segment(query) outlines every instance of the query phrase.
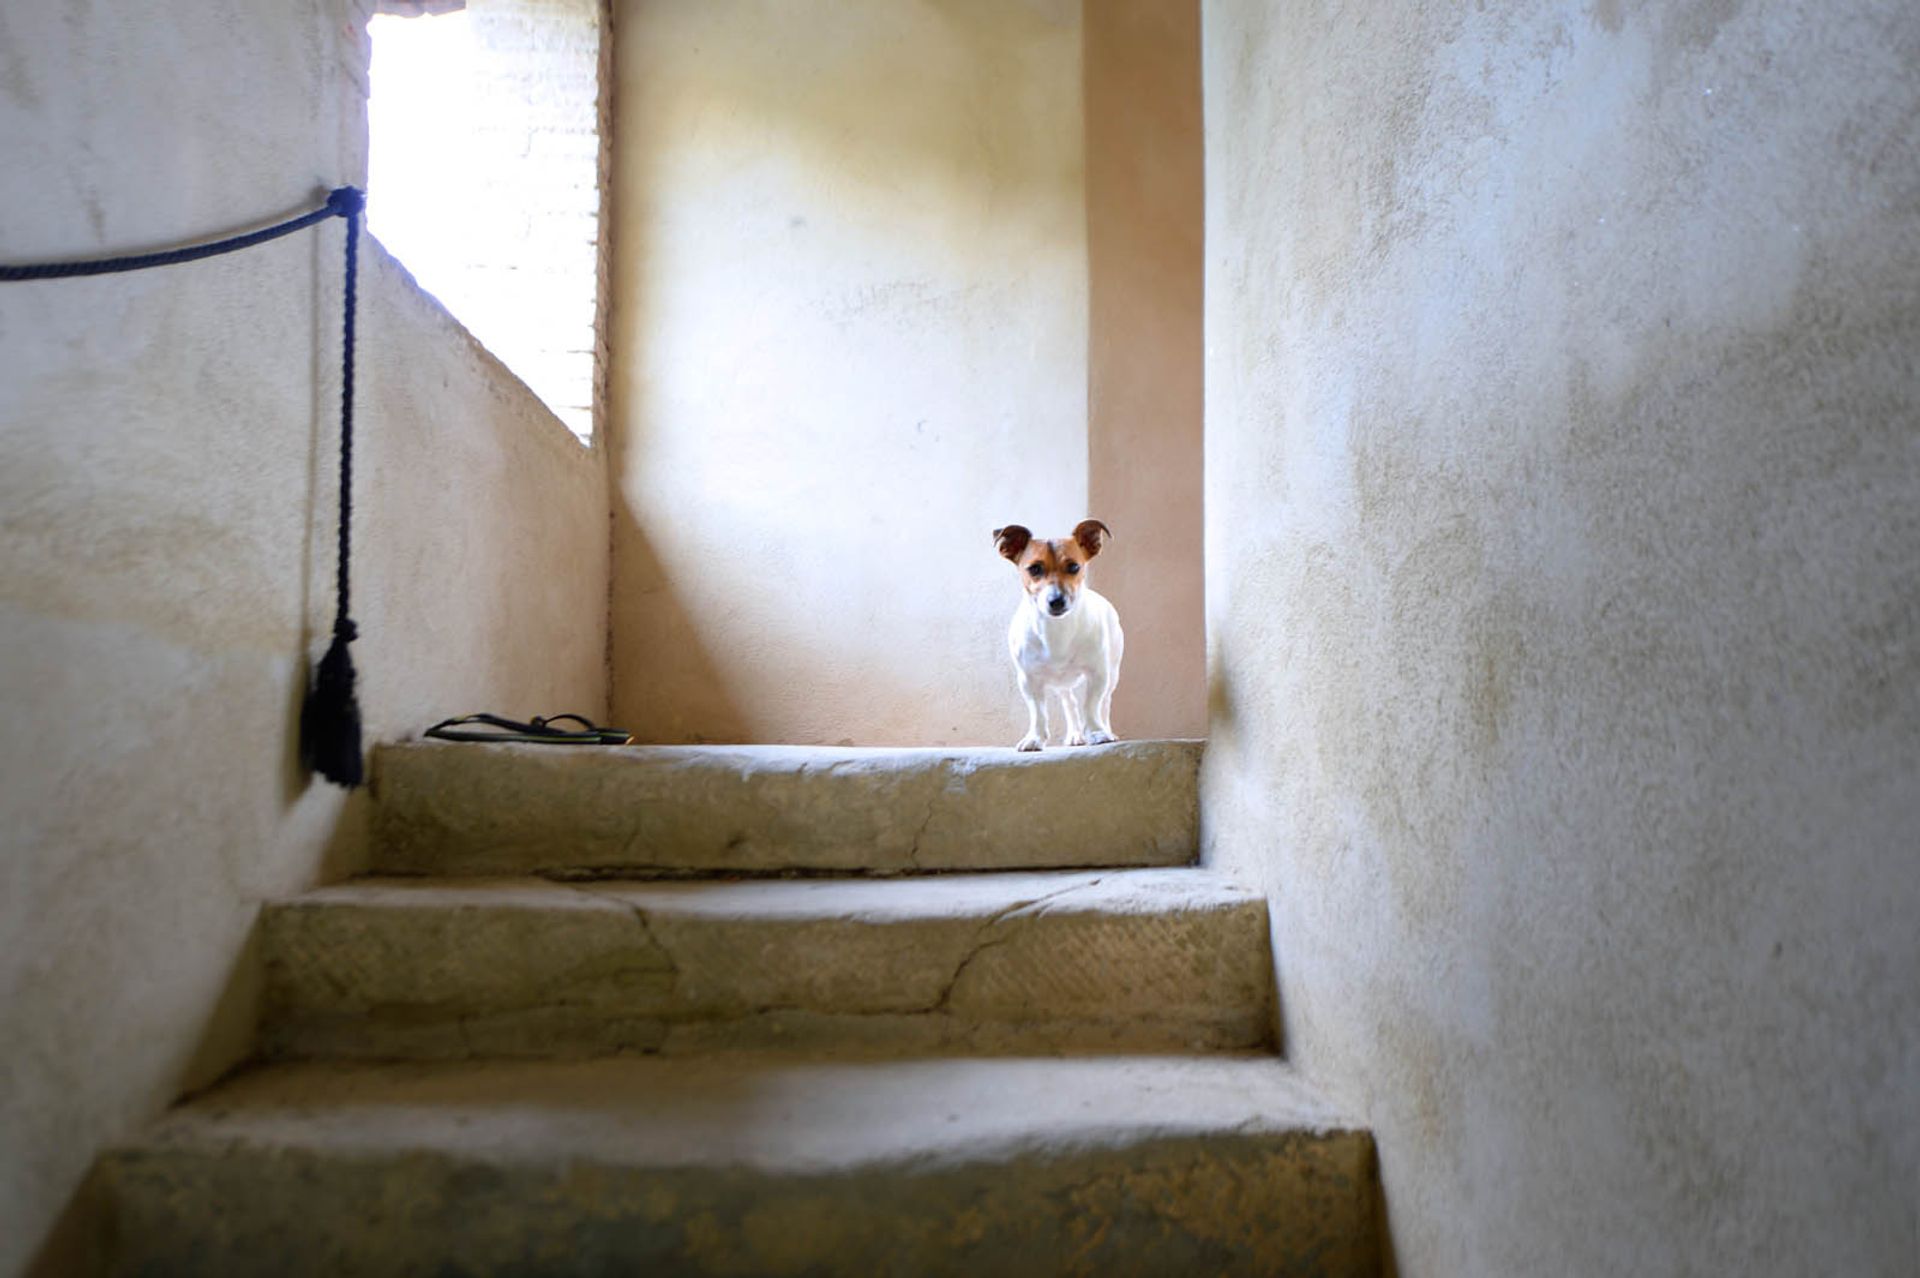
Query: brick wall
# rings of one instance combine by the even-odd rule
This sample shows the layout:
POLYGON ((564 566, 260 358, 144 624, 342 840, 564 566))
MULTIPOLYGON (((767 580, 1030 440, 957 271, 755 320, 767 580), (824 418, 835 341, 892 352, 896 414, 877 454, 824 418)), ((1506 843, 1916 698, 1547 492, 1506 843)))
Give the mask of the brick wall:
POLYGON ((597 314, 601 265, 601 193, 604 188, 603 45, 606 17, 603 0, 469 0, 462 10, 439 17, 383 18, 374 26, 373 141, 375 177, 370 224, 454 314, 581 436, 591 434, 598 376, 597 314), (405 163, 382 165, 383 158, 401 155, 405 163))

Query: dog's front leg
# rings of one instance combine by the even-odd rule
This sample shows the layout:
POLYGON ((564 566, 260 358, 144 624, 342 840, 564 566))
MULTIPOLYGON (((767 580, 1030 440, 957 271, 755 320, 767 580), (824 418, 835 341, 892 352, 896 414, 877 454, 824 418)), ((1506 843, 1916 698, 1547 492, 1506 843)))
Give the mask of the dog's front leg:
POLYGON ((1022 669, 1017 671, 1019 689, 1029 711, 1029 722, 1026 734, 1016 745, 1015 750, 1026 752, 1042 750, 1045 731, 1043 724, 1043 704, 1046 694, 1044 690, 1038 688, 1022 669))
POLYGON ((1065 744, 1071 747, 1083 746, 1088 743, 1087 730, 1087 719, 1080 701, 1084 685, 1077 684, 1060 692, 1060 701, 1066 734, 1065 744))
POLYGON ((1098 745, 1110 743, 1117 739, 1112 730, 1109 716, 1113 681, 1108 669, 1103 665, 1093 671, 1079 690, 1083 698, 1082 713, 1088 727, 1083 740, 1077 743, 1098 745))

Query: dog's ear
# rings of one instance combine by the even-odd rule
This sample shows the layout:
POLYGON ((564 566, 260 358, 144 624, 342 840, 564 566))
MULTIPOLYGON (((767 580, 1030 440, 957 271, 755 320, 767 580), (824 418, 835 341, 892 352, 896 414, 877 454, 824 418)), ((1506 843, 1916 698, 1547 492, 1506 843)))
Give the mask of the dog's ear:
POLYGON ((1016 562, 1031 540, 1032 535, 1027 528, 1017 525, 1010 525, 1004 528, 994 529, 993 536, 999 553, 1010 561, 1016 562))
POLYGON ((1073 531, 1073 539, 1081 548, 1089 559, 1098 554, 1106 541, 1112 537, 1112 533, 1104 523, 1097 519, 1090 518, 1080 522, 1073 531))

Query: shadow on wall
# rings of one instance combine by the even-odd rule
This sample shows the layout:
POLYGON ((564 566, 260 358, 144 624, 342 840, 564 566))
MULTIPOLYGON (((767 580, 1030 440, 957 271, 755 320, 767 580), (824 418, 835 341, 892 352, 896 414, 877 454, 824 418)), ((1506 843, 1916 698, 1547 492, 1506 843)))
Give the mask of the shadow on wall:
MULTIPOLYGON (((260 923, 257 916, 246 932, 229 975, 217 998, 187 1062, 163 1089, 167 1095, 155 1105, 157 1109, 189 1098, 252 1064, 257 1048, 264 984, 260 923)), ((113 1242, 113 1221, 96 1160, 84 1173, 26 1265, 21 1278, 73 1278, 110 1272, 113 1242)), ((353 839, 337 832, 332 844, 334 852, 350 847, 353 839)), ((365 809, 365 791, 360 791, 355 806, 365 809)), ((341 831, 354 824, 343 818, 341 831)))
POLYGON ((1089 509, 1113 525, 1121 553, 1104 562, 1097 585, 1127 620, 1133 678, 1123 679, 1115 699, 1115 722, 1143 724, 1153 735, 1200 737, 1207 733, 1202 480, 1204 188, 1198 0, 1098 0, 1084 7, 1086 179, 1089 327, 1087 356, 1089 509))
MULTIPOLYGON (((624 656, 630 670, 628 689, 612 721, 648 742, 675 744, 730 744, 765 740, 759 713, 751 712, 734 690, 751 690, 756 711, 782 717, 800 712, 788 703, 805 702, 815 691, 804 675, 765 674, 750 659, 724 667, 683 593, 677 591, 662 559, 629 509, 614 512, 615 535, 625 560, 622 582, 611 603, 614 628, 630 636, 624 656), (670 697, 657 695, 661 687, 675 690, 670 697)), ((873 668, 863 678, 874 701, 918 706, 931 723, 956 717, 951 690, 939 687, 944 672, 929 668, 927 685, 917 686, 873 668)), ((997 610, 985 623, 990 633, 976 645, 996 659, 986 662, 1005 688, 990 705, 1005 706, 1009 724, 1025 718, 1018 706, 1011 664, 1005 661, 1000 646, 1005 617, 997 610)), ((864 745, 850 731, 828 732, 819 744, 864 745)), ((985 744, 1011 744, 1020 733, 1011 726, 985 744)))
POLYGON ((666 567, 629 507, 621 502, 614 510, 614 538, 621 557, 618 581, 610 607, 613 631, 630 636, 627 658, 634 675, 615 723, 647 740, 700 744, 750 741, 750 723, 733 697, 683 598, 676 592, 666 567), (664 685, 681 691, 672 703, 652 708, 653 690, 664 685), (643 711, 642 719, 630 724, 626 716, 643 711))
MULTIPOLYGON (((265 979, 258 912, 237 947, 234 961, 188 1054, 155 1090, 143 1112, 157 1112, 189 1098, 252 1064, 257 1055, 265 979)), ((24 1270, 24 1278, 67 1278, 108 1272, 112 1224, 95 1167, 89 1167, 53 1221, 24 1270)), ((337 882, 365 870, 371 815, 371 793, 364 787, 352 792, 339 806, 332 829, 321 850, 315 874, 316 882, 337 882)), ((280 812, 284 818, 316 787, 325 789, 328 784, 304 766, 298 728, 310 678, 310 663, 301 660, 292 666, 280 753, 280 812)), ((302 633, 311 642, 310 622, 302 633)))

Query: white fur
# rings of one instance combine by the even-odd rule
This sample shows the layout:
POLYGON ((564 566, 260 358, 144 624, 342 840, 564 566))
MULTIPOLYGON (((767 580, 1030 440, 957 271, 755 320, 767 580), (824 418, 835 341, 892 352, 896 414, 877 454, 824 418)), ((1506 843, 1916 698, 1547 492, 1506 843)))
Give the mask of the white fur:
POLYGON ((1027 596, 1011 620, 1008 637, 1019 686, 1029 712, 1028 731, 1015 748, 1022 751, 1039 751, 1052 728, 1051 700, 1057 697, 1063 708, 1066 745, 1104 744, 1115 740, 1110 717, 1112 696, 1118 680, 1125 638, 1114 605, 1089 587, 1083 587, 1065 613, 1056 617, 1047 613, 1042 592, 1027 596))

